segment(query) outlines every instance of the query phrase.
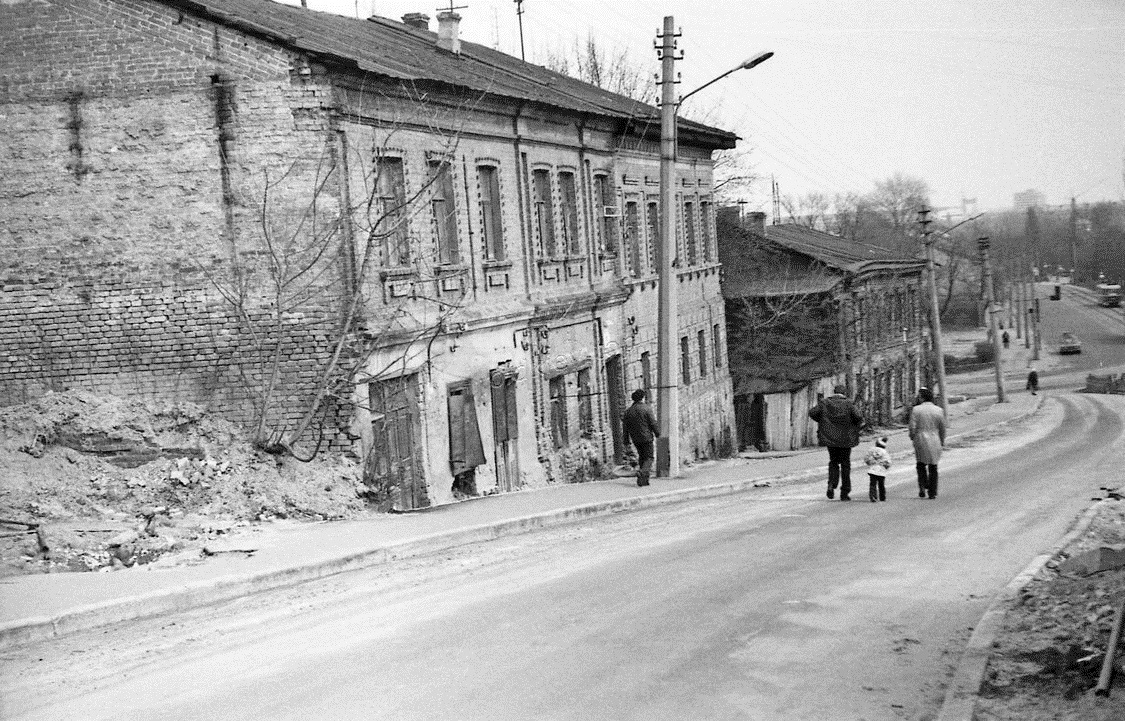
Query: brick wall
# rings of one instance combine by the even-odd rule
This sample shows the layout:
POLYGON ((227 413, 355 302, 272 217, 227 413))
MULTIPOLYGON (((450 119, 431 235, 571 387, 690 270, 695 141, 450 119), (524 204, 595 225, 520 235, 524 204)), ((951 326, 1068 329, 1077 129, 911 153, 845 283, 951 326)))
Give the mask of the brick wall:
POLYGON ((333 340, 342 302, 338 251, 319 252, 334 242, 339 207, 330 180, 335 165, 329 122, 330 94, 326 84, 291 73, 295 59, 275 46, 144 0, 46 0, 0 4, 0 42, 7 50, 0 72, 0 109, 7 130, 0 142, 0 284, 0 339, 0 404, 20 403, 44 391, 77 388, 204 403, 236 420, 249 421, 264 408, 256 393, 275 375, 270 361, 277 360, 274 401, 268 412, 274 426, 290 426, 303 414, 333 340), (270 270, 280 268, 280 276, 305 278, 277 295, 270 270), (318 200, 315 220, 306 212, 314 195, 318 200))

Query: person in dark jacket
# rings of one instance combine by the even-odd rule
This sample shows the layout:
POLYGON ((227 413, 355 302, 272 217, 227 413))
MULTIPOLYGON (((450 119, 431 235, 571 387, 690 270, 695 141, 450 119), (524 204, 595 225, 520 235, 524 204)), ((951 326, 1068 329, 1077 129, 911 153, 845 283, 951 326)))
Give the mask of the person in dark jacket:
POLYGON ((1030 391, 1033 395, 1037 395, 1039 381, 1038 374, 1035 368, 1031 368, 1027 376, 1026 389, 1030 391))
POLYGON ((648 486, 654 458, 654 440, 660 436, 658 424, 652 409, 645 401, 647 393, 642 389, 637 389, 632 394, 633 405, 626 410, 623 419, 624 436, 636 447, 638 458, 637 486, 648 486))
POLYGON ((836 487, 840 486, 840 501, 850 501, 850 489, 851 450, 859 444, 859 433, 863 418, 856 406, 844 396, 845 389, 844 385, 835 385, 833 395, 822 399, 808 414, 818 425, 818 435, 820 442, 828 447, 829 457, 827 497, 833 500, 836 487))

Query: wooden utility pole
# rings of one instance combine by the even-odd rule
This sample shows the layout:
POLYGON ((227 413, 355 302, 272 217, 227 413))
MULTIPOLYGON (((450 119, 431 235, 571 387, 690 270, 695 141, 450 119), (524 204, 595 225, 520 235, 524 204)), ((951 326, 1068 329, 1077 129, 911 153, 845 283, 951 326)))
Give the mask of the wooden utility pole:
POLYGON ((989 254, 990 241, 988 237, 979 237, 978 242, 984 287, 984 307, 988 322, 993 348, 994 358, 993 362, 997 391, 997 402, 1002 403, 1006 402, 1003 377, 1002 352, 1002 343, 997 329, 998 315, 1000 309, 996 308, 990 259, 989 254))
POLYGON ((675 361, 676 336, 678 331, 677 282, 674 264, 676 250, 675 201, 676 120, 677 102, 675 95, 676 36, 673 16, 665 16, 663 20, 662 44, 660 49, 662 65, 661 84, 661 152, 660 160, 661 226, 657 256, 659 285, 658 292, 658 423, 661 435, 657 440, 657 476, 676 477, 680 470, 679 447, 680 428, 678 387, 679 383, 675 361))
POLYGON ((936 396, 940 397, 941 405, 944 414, 948 415, 946 395, 946 380, 944 358, 941 333, 940 310, 938 298, 933 243, 928 225, 932 222, 929 218, 930 209, 923 207, 918 210, 919 222, 922 228, 923 243, 926 249, 926 274, 929 287, 930 305, 931 339, 938 384, 938 392, 936 396))

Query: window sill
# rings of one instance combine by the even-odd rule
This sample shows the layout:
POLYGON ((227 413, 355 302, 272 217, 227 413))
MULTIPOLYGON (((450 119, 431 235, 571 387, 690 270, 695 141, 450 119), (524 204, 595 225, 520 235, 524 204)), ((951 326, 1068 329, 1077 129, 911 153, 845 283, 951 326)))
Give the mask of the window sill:
POLYGON ((379 276, 382 281, 395 280, 406 278, 412 278, 417 277, 417 269, 411 266, 405 266, 403 267, 385 267, 379 270, 379 276))
POLYGON ((513 262, 510 260, 486 260, 482 262, 482 268, 485 270, 505 270, 513 267, 513 262))

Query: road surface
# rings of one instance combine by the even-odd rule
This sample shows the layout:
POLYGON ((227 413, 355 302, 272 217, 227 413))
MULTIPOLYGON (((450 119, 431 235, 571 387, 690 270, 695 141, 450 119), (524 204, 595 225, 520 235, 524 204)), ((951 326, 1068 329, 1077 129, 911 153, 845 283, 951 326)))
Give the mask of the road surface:
POLYGON ((1038 417, 946 452, 938 500, 919 500, 908 459, 892 468, 886 503, 870 504, 861 485, 850 503, 826 501, 820 482, 627 514, 462 549, 430 559, 350 574, 189 614, 86 633, 9 652, 0 660, 6 717, 53 719, 804 719, 928 719, 936 714, 948 679, 972 628, 996 593, 1033 558, 1057 541, 1113 472, 1121 451, 1125 397, 1072 395, 1049 398, 1038 417))

